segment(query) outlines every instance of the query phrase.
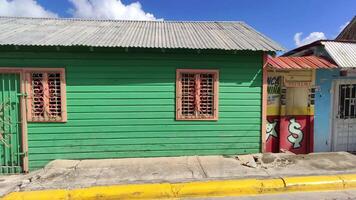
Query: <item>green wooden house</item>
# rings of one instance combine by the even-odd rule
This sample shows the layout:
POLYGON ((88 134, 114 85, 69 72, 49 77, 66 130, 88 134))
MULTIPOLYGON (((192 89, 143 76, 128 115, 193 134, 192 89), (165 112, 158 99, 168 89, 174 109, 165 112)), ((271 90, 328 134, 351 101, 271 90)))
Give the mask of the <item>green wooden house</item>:
POLYGON ((42 167, 53 159, 84 159, 171 156, 204 155, 228 155, 260 152, 262 147, 263 114, 262 102, 264 77, 262 68, 265 55, 283 49, 279 45, 242 22, 182 22, 160 21, 130 21, 28 18, 0 17, 0 103, 0 168, 2 173, 11 173, 24 172, 42 167))

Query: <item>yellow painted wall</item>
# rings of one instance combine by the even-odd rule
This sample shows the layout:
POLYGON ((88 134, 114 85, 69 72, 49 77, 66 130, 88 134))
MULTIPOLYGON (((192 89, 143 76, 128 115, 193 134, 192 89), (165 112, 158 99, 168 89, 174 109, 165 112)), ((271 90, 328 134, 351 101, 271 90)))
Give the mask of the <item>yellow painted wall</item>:
POLYGON ((267 111, 267 115, 271 116, 274 115, 279 115, 283 116, 288 115, 314 115, 314 105, 308 106, 309 99, 310 89, 315 86, 315 70, 291 70, 287 71, 268 71, 269 85, 268 102, 267 111), (278 79, 275 77, 280 77, 280 85, 282 94, 277 94, 270 91, 276 91, 277 89, 271 87, 272 80, 278 79), (281 100, 285 99, 285 103, 281 105, 281 100))

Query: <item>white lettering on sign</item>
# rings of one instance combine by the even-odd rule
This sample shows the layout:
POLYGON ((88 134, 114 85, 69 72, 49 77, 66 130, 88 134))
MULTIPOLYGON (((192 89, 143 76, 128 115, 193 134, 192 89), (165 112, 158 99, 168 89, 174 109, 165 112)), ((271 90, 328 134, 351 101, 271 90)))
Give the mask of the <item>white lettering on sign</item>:
POLYGON ((267 78, 268 87, 267 88, 268 94, 278 94, 278 95, 280 94, 281 86, 281 78, 280 76, 274 77, 272 76, 267 78))
POLYGON ((301 147, 301 143, 303 139, 303 132, 299 129, 301 129, 301 125, 294 119, 296 118, 292 118, 288 121, 290 122, 289 125, 288 130, 290 134, 287 139, 288 139, 289 142, 293 144, 293 149, 301 147))
POLYGON ((277 133, 275 129, 275 127, 277 123, 278 122, 274 122, 270 123, 267 119, 267 123, 266 130, 267 128, 266 137, 266 141, 271 137, 276 137, 276 138, 278 137, 277 133))

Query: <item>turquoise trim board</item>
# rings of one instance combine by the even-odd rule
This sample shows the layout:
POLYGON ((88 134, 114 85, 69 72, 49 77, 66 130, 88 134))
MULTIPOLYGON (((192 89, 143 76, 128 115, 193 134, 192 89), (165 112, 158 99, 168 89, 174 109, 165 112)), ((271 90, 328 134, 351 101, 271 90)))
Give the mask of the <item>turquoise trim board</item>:
POLYGON ((314 126, 314 151, 317 152, 331 151, 331 143, 330 139, 331 131, 331 114, 332 116, 331 107, 332 100, 331 95, 332 80, 338 77, 339 70, 317 70, 316 75, 315 111, 314 126))

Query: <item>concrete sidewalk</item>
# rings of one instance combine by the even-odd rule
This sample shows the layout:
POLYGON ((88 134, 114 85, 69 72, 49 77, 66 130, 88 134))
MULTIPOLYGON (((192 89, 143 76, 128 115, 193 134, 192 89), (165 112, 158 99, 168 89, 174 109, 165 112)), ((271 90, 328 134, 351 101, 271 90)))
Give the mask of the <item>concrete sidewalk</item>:
POLYGON ((50 163, 43 169, 31 173, 27 175, 4 176, 0 176, 0 189, 1 195, 14 191, 44 190, 51 189, 71 189, 98 186, 140 183, 159 183, 168 182, 170 183, 228 179, 265 178, 273 178, 283 176, 331 175, 336 174, 356 173, 356 156, 343 152, 338 153, 317 153, 305 155, 297 155, 285 153, 275 154, 254 154, 249 167, 244 165, 245 161, 251 159, 253 156, 243 156, 240 160, 234 157, 212 156, 169 157, 161 158, 142 158, 120 159, 90 160, 74 161, 76 160, 57 160, 50 163))

